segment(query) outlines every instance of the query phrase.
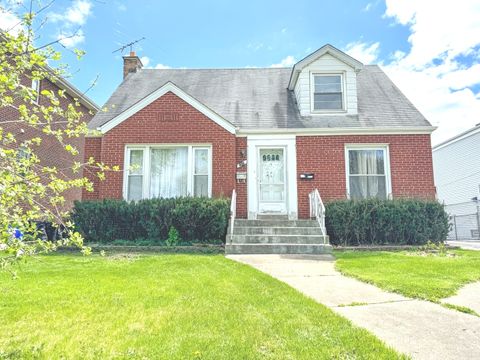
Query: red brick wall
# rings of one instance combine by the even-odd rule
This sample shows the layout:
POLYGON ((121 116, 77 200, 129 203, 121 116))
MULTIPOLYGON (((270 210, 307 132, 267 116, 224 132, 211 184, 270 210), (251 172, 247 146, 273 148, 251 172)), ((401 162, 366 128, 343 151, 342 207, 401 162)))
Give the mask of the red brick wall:
MULTIPOLYGON (((236 164, 246 159, 247 138, 241 136, 237 138, 172 93, 167 93, 116 127, 109 131, 101 138, 89 138, 85 144, 86 158, 91 156, 111 166, 118 165, 123 169, 125 145, 130 144, 161 144, 176 143, 180 144, 203 143, 212 144, 213 166, 213 196, 230 196, 233 187, 237 192, 237 217, 242 218, 247 217, 247 184, 235 182, 236 171, 247 171, 247 166, 236 169, 236 164)), ((346 197, 346 181, 344 152, 345 144, 389 144, 393 197, 406 196, 429 198, 435 198, 430 139, 430 135, 359 135, 357 136, 298 136, 296 142, 297 157, 298 211, 301 218, 308 218, 308 194, 313 188, 318 188, 324 200, 340 199, 346 197), (304 172, 314 172, 316 178, 312 181, 299 180, 299 175, 304 172)), ((103 198, 122 198, 123 180, 123 172, 109 172, 106 180, 98 184, 94 193, 84 193, 84 199, 103 198)))
MULTIPOLYGON (((247 218, 247 183, 245 179, 245 182, 236 182, 237 202, 237 217, 242 218, 247 218)), ((236 160, 238 164, 247 159, 247 137, 238 137, 236 140, 236 160), (245 155, 241 155, 243 151, 245 155)), ((247 172, 247 164, 235 170, 242 172, 247 172)))
MULTIPOLYGON (((46 135, 41 131, 23 122, 19 123, 1 123, 4 121, 18 120, 19 116, 18 111, 10 107, 0 108, 0 126, 6 132, 12 132, 15 136, 18 144, 25 140, 35 137, 40 137, 43 141, 34 153, 39 157, 41 166, 55 166, 59 169, 65 169, 71 167, 74 161, 82 162, 83 157, 84 141, 83 137, 75 139, 65 139, 65 142, 75 146, 78 150, 80 154, 73 156, 62 149, 62 145, 52 135, 46 135)), ((73 189, 64 193, 67 208, 71 207, 73 200, 81 198, 81 189, 73 189)), ((58 93, 59 87, 55 84, 45 79, 41 81, 40 90, 50 90, 58 93)), ((82 106, 76 109, 84 114, 83 120, 88 122, 93 116, 86 107, 82 106)), ((60 98, 60 104, 62 108, 66 109, 69 103, 75 102, 70 95, 66 94, 66 98, 60 98)), ((72 171, 62 171, 66 177, 70 179, 80 177, 82 174, 72 174, 72 171)), ((39 99, 39 105, 48 105, 51 103, 41 95, 39 99)), ((31 86, 31 80, 26 77, 21 82, 26 86, 31 86)))
MULTIPOLYGON (((212 192, 214 196, 230 196, 235 184, 236 151, 235 135, 230 133, 174 94, 170 92, 153 102, 105 134, 101 139, 101 161, 108 165, 119 165, 123 170, 125 145, 130 144, 190 144, 195 143, 212 145, 212 192)), ((123 172, 108 172, 105 182, 100 181, 99 192, 99 198, 122 198, 123 180, 123 172)))
POLYGON ((345 198, 346 194, 345 153, 345 144, 369 143, 389 144, 392 191, 394 197, 417 197, 433 199, 435 195, 430 135, 360 135, 356 136, 298 136, 296 140, 297 160, 298 203, 299 217, 304 218, 308 217, 308 193, 317 187, 324 201, 345 198), (315 172, 315 177, 314 181, 299 180, 299 175, 304 172, 315 172))

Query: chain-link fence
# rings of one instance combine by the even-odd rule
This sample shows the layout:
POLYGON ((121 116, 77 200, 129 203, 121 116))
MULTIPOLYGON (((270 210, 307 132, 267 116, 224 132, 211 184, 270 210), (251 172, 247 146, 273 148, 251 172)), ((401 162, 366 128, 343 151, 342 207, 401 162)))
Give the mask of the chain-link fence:
POLYGON ((480 240, 480 213, 477 211, 476 213, 468 214, 457 215, 451 214, 451 230, 448 236, 448 240, 480 240))

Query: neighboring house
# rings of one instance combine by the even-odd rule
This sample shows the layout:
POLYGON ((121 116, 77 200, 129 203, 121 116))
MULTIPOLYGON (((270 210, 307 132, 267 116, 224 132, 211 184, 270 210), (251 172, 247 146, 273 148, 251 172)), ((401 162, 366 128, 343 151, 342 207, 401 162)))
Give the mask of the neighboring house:
MULTIPOLYGON (((75 159, 65 151, 60 150, 62 146, 54 136, 46 135, 40 130, 34 128, 24 123, 12 123, 8 121, 14 121, 18 119, 18 110, 11 107, 0 108, 0 127, 14 134, 18 143, 34 137, 41 137, 43 141, 35 153, 39 158, 42 166, 54 166, 58 169, 67 169, 73 165, 74 160, 79 161, 83 161, 84 138, 69 140, 70 143, 76 146, 80 153, 75 159)), ((47 79, 40 81, 32 80, 26 74, 22 80, 24 86, 32 87, 39 94, 37 102, 39 104, 50 104, 49 100, 39 93, 43 90, 50 90, 56 93, 61 89, 65 91, 65 98, 60 98, 60 104, 65 109, 70 103, 74 103, 77 98, 81 106, 76 109, 84 114, 83 118, 87 123, 99 109, 97 105, 69 82, 63 78, 59 78, 54 82, 47 79)), ((67 208, 71 207, 73 201, 81 199, 81 188, 65 192, 66 206, 67 208)))
POLYGON ((449 235, 449 239, 480 239, 480 216, 479 212, 480 202, 480 123, 475 127, 437 145, 433 147, 433 154, 435 181, 437 189, 438 199, 446 205, 446 210, 452 217, 452 229, 449 235))
POLYGON ((363 64, 330 45, 325 45, 290 68, 210 69, 143 69, 140 59, 133 53, 124 58, 124 80, 106 103, 107 111, 98 113, 90 122, 89 128, 99 130, 100 134, 86 139, 85 156, 93 156, 108 165, 120 165, 125 171, 109 173, 105 181, 97 182, 94 193, 83 192, 83 199, 121 198, 132 200, 155 197, 198 196, 230 196, 236 189, 236 217, 256 219, 263 214, 282 214, 289 220, 310 218, 309 194, 317 188, 324 201, 335 199, 377 197, 381 198, 406 197, 435 198, 430 137, 434 128, 406 98, 378 66, 363 64))

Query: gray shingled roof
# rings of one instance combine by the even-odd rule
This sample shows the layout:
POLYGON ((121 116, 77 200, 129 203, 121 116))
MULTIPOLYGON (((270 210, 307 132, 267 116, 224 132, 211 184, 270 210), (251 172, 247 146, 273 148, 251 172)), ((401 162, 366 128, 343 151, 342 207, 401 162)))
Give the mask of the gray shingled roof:
POLYGON ((105 105, 107 112, 98 112, 88 125, 94 129, 106 123, 151 93, 170 81, 187 93, 241 129, 276 128, 353 128, 423 127, 431 125, 424 117, 408 100, 378 66, 370 65, 365 67, 357 74, 358 116, 347 115, 341 116, 318 115, 309 117, 302 117, 298 110, 293 92, 287 89, 291 68, 218 69, 143 69, 128 76, 112 95, 105 105))

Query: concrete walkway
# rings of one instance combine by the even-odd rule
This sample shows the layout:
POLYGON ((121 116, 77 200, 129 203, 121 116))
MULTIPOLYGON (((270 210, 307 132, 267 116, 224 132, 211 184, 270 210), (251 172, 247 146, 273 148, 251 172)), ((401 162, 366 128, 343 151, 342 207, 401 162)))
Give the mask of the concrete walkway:
POLYGON ((469 308, 473 310, 478 314, 480 314, 480 281, 472 283, 466 285, 459 290, 456 295, 448 298, 442 299, 442 302, 452 304, 469 308))
POLYGON ((232 255, 227 258, 250 265, 286 283, 349 319, 355 324, 368 330, 400 352, 407 354, 416 359, 480 359, 480 318, 475 316, 448 309, 430 302, 410 299, 396 294, 386 292, 376 287, 342 275, 334 269, 334 258, 329 255, 312 256, 300 255, 232 255))

